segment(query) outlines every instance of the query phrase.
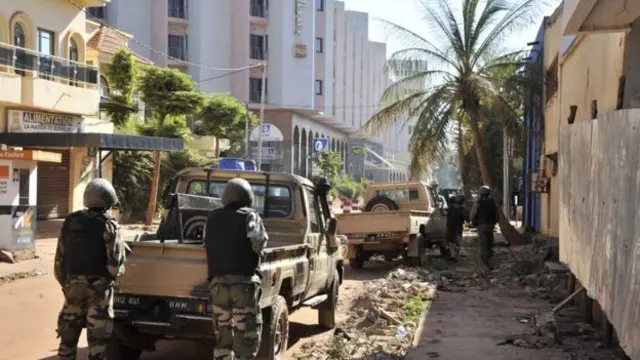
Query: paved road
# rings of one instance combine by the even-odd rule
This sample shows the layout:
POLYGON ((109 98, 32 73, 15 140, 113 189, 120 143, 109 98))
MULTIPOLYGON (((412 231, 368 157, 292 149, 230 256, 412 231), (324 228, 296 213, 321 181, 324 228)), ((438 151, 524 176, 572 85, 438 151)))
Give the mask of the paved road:
MULTIPOLYGON (((51 273, 36 277, 18 280, 0 286, 0 323, 0 360, 10 359, 15 360, 54 359, 58 343, 56 338, 55 327, 58 314, 63 302, 61 290, 51 273)), ((318 340, 330 332, 321 332, 317 326, 317 311, 309 309, 302 309, 291 316, 292 323, 289 356, 298 350, 303 343, 311 339, 318 340)), ((188 342, 159 343, 157 352, 143 355, 143 359, 150 360, 178 359, 189 360, 207 360, 211 358, 210 351, 188 342)), ((359 294, 362 289, 362 280, 375 278, 384 274, 384 269, 350 274, 350 278, 344 282, 341 288, 341 308, 346 309, 353 298, 359 294)), ((84 333, 79 345, 82 349, 80 355, 86 356, 86 341, 84 333)), ((343 310, 338 317, 344 317, 345 312, 343 310)), ((35 260, 40 264, 43 259, 35 260)))

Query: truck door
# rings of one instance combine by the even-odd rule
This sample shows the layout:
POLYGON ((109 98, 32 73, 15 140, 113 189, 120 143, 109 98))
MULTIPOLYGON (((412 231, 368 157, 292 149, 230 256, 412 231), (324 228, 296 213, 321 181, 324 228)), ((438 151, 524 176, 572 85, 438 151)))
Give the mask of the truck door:
POLYGON ((306 199, 309 228, 308 239, 312 249, 310 253, 309 264, 310 271, 309 278, 309 286, 307 296, 313 296, 317 294, 326 287, 327 273, 330 259, 327 252, 327 242, 323 232, 325 226, 321 208, 318 196, 312 188, 304 186, 304 191, 306 199))

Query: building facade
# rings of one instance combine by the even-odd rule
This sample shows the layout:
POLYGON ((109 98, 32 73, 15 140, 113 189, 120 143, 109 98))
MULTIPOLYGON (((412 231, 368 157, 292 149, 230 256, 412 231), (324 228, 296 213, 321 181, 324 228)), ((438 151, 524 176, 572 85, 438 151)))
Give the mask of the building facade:
MULTIPOLYGON (((275 113, 279 110, 293 110, 304 113, 308 121, 290 127, 280 131, 292 137, 285 139, 298 149, 291 149, 291 154, 298 153, 300 159, 309 156, 309 134, 332 134, 332 142, 346 143, 372 115, 389 80, 384 68, 386 57, 386 44, 369 41, 368 14, 346 10, 343 2, 332 0, 127 0, 113 0, 104 8, 89 9, 90 13, 112 26, 132 34, 138 42, 130 45, 135 52, 161 66, 175 67, 191 75, 203 92, 228 92, 257 112, 261 108, 262 78, 265 77, 265 107, 275 113), (255 66, 245 71, 227 70, 255 66)), ((397 159, 406 158, 406 145, 400 146, 398 132, 409 131, 405 126, 395 125, 386 133, 368 137, 368 141, 382 146, 379 156, 386 157, 387 152, 397 159)), ((314 167, 295 166, 295 160, 288 170, 309 176, 314 167)), ((406 166, 395 160, 398 176, 406 173, 406 166)), ((343 156, 346 164, 350 154, 345 150, 343 156)))
MULTIPOLYGON (((0 133, 11 133, 7 140, 35 133, 55 134, 66 133, 113 132, 110 124, 97 119, 99 108, 99 71, 96 59, 91 59, 88 54, 84 12, 67 1, 24 0, 20 1, 4 1, 0 3, 0 90, 0 133)), ((61 154, 61 163, 41 163, 37 169, 37 218, 54 218, 63 216, 82 207, 81 197, 93 158, 88 157, 87 148, 67 146, 54 148, 34 143, 29 149, 36 150, 40 149, 61 154)), ((106 4, 105 0, 76 1, 81 6, 100 6, 106 4)), ((33 198, 28 194, 20 194, 20 198, 33 198)))

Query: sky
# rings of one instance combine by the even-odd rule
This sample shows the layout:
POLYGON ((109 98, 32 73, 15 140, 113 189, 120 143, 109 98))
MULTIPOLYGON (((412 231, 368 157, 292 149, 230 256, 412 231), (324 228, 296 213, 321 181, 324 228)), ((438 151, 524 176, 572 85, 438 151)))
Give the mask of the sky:
MULTIPOLYGON (((421 8, 420 0, 344 0, 347 10, 353 10, 368 13, 370 18, 369 31, 369 38, 373 41, 387 42, 387 51, 388 55, 402 48, 402 44, 385 34, 383 26, 377 19, 382 19, 402 25, 430 40, 428 30, 422 22, 424 12, 421 8)), ((542 15, 538 20, 522 31, 520 35, 514 36, 507 42, 506 46, 515 50, 520 50, 526 48, 526 44, 533 41, 542 22, 542 15)), ((559 0, 552 0, 552 5, 546 7, 543 11, 545 16, 551 15, 560 2, 559 0)), ((451 2, 456 2, 460 3, 460 0, 451 0, 451 2)))

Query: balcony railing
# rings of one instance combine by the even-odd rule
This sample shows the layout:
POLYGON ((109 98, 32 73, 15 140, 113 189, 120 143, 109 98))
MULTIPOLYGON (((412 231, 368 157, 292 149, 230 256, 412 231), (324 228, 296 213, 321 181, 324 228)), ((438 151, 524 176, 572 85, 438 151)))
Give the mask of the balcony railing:
POLYGON ((262 60, 266 60, 268 56, 268 55, 264 47, 257 46, 253 46, 252 48, 251 46, 250 53, 251 59, 262 60))
POLYGON ((255 5, 255 4, 251 6, 251 16, 265 18, 269 17, 268 16, 268 11, 265 5, 255 5))
POLYGON ((97 87, 99 83, 99 71, 97 67, 87 65, 59 57, 44 54, 31 50, 14 46, 4 43, 0 43, 0 67, 5 67, 12 68, 17 74, 24 75, 31 73, 36 75, 40 78, 65 82, 71 85, 97 87))

